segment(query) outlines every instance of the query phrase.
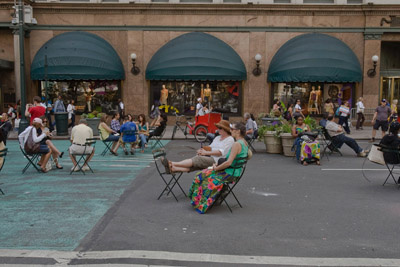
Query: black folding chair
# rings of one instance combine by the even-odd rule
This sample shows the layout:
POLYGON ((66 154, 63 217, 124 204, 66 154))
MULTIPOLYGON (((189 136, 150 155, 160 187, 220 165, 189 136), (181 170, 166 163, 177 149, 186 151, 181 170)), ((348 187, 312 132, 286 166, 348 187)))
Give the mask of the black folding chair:
POLYGON ((70 172, 70 176, 73 173, 76 168, 85 175, 85 171, 83 170, 82 169, 83 166, 87 165, 89 169, 92 173, 94 173, 92 169, 88 163, 89 156, 93 153, 91 152, 89 152, 88 148, 91 147, 94 149, 96 141, 96 138, 87 138, 84 146, 84 150, 82 154, 72 154, 70 155, 76 156, 80 156, 78 160, 77 161, 76 160, 77 164, 74 169, 73 167, 70 172), (83 159, 83 163, 81 166, 80 163, 83 159))
POLYGON ((165 184, 165 187, 157 199, 159 200, 164 193, 167 196, 171 193, 177 202, 178 202, 178 200, 176 196, 172 190, 177 185, 186 198, 187 196, 186 194, 180 185, 179 180, 183 173, 182 172, 172 173, 168 173, 165 171, 163 171, 164 166, 160 166, 162 165, 160 161, 162 157, 166 158, 166 153, 164 149, 158 149, 152 151, 154 160, 156 167, 157 170, 160 176, 165 184))
POLYGON ((253 145, 255 141, 256 139, 257 141, 258 135, 258 129, 256 129, 253 134, 252 138, 248 140, 247 144, 248 143, 250 149, 255 153, 256 153, 256 151, 253 145))
MULTIPOLYGON (((105 156, 107 153, 108 152, 112 153, 111 152, 111 148, 114 141, 106 141, 102 139, 101 132, 100 135, 100 139, 103 143, 105 146, 104 150, 102 151, 101 156, 105 156)), ((100 133, 100 130, 99 131, 100 133)))
MULTIPOLYGON (((6 157, 8 149, 7 148, 3 148, 5 149, 0 150, 0 172, 5 164, 6 157)), ((0 194, 1 192, 4 196, 4 193, 0 187, 0 194)), ((0 183, 1 186, 4 183, 0 183)))
POLYGON ((242 208, 242 206, 238 199, 234 193, 233 190, 239 182, 241 179, 245 171, 247 163, 247 157, 240 157, 242 158, 237 158, 233 163, 230 168, 234 169, 234 173, 236 173, 236 170, 241 170, 239 175, 235 177, 231 180, 224 182, 223 188, 221 191, 221 193, 214 202, 213 205, 218 202, 220 205, 223 201, 226 205, 232 214, 232 210, 226 199, 231 193, 233 197, 234 197, 238 205, 242 208))
POLYGON ((26 153, 24 149, 21 145, 19 145, 20 149, 24 156, 28 161, 28 162, 22 171, 23 175, 29 167, 32 166, 39 172, 42 172, 41 168, 36 164, 38 163, 40 158, 44 153, 40 153, 30 154, 26 153))
POLYGON ((399 183, 400 177, 396 179, 393 174, 394 169, 397 165, 398 168, 400 165, 400 150, 391 148, 380 144, 378 149, 384 153, 383 155, 385 160, 385 164, 389 172, 389 173, 386 179, 382 185, 383 186, 387 183, 389 178, 391 177, 396 185, 398 185, 398 188, 400 188, 400 184, 399 183))
POLYGON ((335 143, 333 139, 328 132, 326 128, 322 128, 321 130, 322 134, 322 139, 324 143, 324 149, 322 153, 325 155, 327 151, 328 148, 329 150, 329 154, 335 153, 339 153, 341 157, 342 156, 343 156, 339 148, 335 143))
POLYGON ((155 141, 151 147, 151 149, 155 149, 158 145, 160 148, 164 148, 164 146, 161 141, 166 131, 166 126, 160 135, 154 135, 148 140, 154 139, 155 141))

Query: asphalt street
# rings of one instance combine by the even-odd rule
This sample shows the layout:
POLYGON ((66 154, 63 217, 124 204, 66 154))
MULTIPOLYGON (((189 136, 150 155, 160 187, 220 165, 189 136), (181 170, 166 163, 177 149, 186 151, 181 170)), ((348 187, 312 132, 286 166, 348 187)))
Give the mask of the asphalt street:
MULTIPOLYGON (((266 153, 262 143, 256 143, 257 152, 248 163, 246 172, 234 191, 244 207, 234 206, 232 214, 224 205, 214 207, 204 215, 198 214, 192 207, 189 200, 175 188, 179 202, 170 195, 157 199, 164 185, 151 162, 150 167, 137 169, 135 173, 136 178, 127 183, 123 192, 72 251, 78 256, 71 256, 70 264, 141 264, 145 265, 194 266, 206 265, 210 266, 253 265, 252 260, 266 265, 270 258, 270 266, 337 266, 388 266, 396 266, 400 261, 386 265, 378 262, 374 265, 346 262, 339 264, 341 259, 398 259, 400 248, 398 241, 400 212, 399 199, 400 192, 395 185, 381 186, 388 173, 384 166, 374 164, 357 157, 348 147, 343 147, 343 157, 335 154, 321 160, 321 166, 312 165, 302 166, 292 158, 266 153), (241 256, 237 260, 216 262, 218 257, 209 255, 241 256), (123 251, 127 253, 112 257, 109 251, 123 251), (324 265, 322 259, 333 259, 330 265, 324 265), (92 253, 96 255, 85 259, 82 255, 92 253), (300 261, 304 258, 319 260, 313 261, 300 261), (105 257, 100 251, 111 256, 105 257), (138 251, 145 251, 140 254, 134 254, 138 251)), ((169 160, 179 160, 193 156, 199 144, 192 140, 173 140, 166 146, 169 160)), ((187 192, 194 177, 194 173, 183 174, 180 181, 182 188, 187 192)), ((0 250, 0 263, 16 263, 17 257, 5 257, 0 250)), ((43 259, 39 257, 38 264, 53 264, 54 258, 50 257, 43 259)), ((360 145, 366 149, 371 144, 361 140, 360 145)), ((234 204, 234 199, 230 198, 229 202, 234 204)), ((113 172, 117 174, 118 170, 114 168, 113 172)), ((73 228, 78 225, 69 225, 73 228)))

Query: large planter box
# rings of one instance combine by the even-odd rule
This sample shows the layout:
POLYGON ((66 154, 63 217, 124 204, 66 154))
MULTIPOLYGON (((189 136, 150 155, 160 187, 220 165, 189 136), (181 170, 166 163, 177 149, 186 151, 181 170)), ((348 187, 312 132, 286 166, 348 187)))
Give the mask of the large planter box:
POLYGON ((282 149, 281 138, 275 136, 276 131, 267 131, 264 135, 264 142, 266 146, 267 153, 277 154, 281 154, 282 153, 282 149))
POLYGON ((284 156, 290 157, 294 157, 295 156, 295 152, 294 150, 292 151, 293 144, 295 139, 295 137, 293 137, 291 133, 281 133, 281 139, 283 151, 284 156))
POLYGON ((98 136, 99 134, 98 128, 100 121, 100 119, 98 118, 86 118, 88 124, 88 128, 89 127, 93 130, 93 134, 94 136, 98 136))
POLYGON ((264 117, 266 118, 261 118, 261 119, 263 123, 263 125, 271 126, 272 125, 279 125, 281 124, 280 119, 281 118, 274 118, 264 117))

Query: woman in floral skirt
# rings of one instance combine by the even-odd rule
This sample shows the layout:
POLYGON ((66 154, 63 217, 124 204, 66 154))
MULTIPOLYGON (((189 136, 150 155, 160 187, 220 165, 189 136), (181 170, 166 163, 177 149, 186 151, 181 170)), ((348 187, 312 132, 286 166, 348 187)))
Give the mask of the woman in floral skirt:
POLYGON ((199 213, 204 214, 213 204, 221 192, 224 182, 233 180, 240 175, 242 169, 235 169, 231 167, 235 165, 238 158, 244 158, 248 157, 248 145, 244 138, 247 129, 243 123, 236 123, 230 126, 231 133, 236 141, 228 153, 226 161, 218 165, 214 164, 213 166, 198 173, 196 175, 189 192, 189 196, 191 199, 191 203, 199 213))

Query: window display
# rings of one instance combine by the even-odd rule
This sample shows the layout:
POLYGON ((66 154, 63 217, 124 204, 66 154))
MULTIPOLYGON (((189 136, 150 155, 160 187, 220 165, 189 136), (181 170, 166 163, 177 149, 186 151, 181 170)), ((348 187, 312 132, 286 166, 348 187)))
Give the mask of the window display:
POLYGON ((156 105, 159 104, 161 109, 170 114, 175 111, 182 114, 195 114, 195 109, 198 97, 203 100, 202 104, 210 110, 223 113, 240 115, 241 82, 178 82, 150 81, 151 99, 151 103, 156 105))
MULTIPOLYGON (((60 93, 65 104, 69 103, 70 100, 75 100, 76 114, 89 113, 95 111, 101 112, 109 114, 117 112, 117 105, 118 100, 121 96, 120 83, 119 81, 49 81, 47 90, 49 103, 54 103, 60 93)), ((44 101, 46 97, 46 82, 42 81, 41 84, 41 96, 44 101)))
POLYGON ((327 103, 332 103, 335 111, 344 101, 349 101, 353 107, 354 97, 354 84, 350 83, 351 84, 305 83, 272 83, 273 93, 273 100, 276 99, 284 103, 287 108, 292 104, 294 105, 298 98, 301 102, 301 106, 304 114, 315 115, 320 115, 325 112, 331 112, 331 110, 326 110, 332 105, 324 105, 327 103))

